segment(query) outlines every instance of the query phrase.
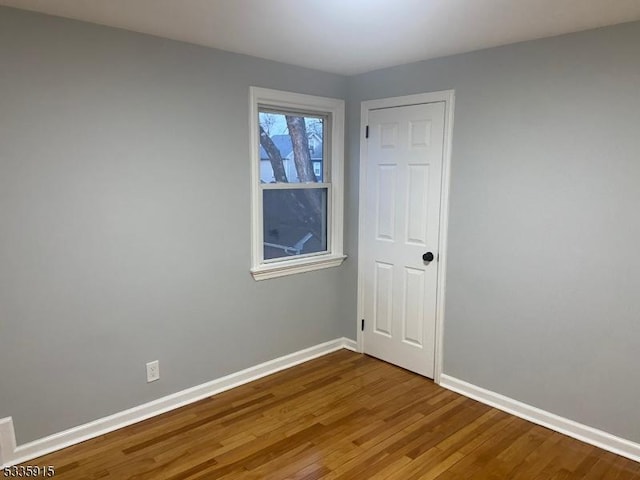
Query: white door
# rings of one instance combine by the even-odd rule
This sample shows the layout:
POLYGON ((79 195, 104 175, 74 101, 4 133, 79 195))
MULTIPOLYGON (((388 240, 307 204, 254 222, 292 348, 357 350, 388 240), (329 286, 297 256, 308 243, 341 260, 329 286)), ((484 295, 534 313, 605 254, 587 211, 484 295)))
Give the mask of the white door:
POLYGON ((416 105, 370 110, 368 114, 369 137, 367 143, 364 201, 361 205, 364 210, 364 238, 360 239, 362 263, 365 326, 364 331, 364 349, 366 353, 430 378, 434 378, 438 243, 440 228, 445 102, 438 102, 416 105))

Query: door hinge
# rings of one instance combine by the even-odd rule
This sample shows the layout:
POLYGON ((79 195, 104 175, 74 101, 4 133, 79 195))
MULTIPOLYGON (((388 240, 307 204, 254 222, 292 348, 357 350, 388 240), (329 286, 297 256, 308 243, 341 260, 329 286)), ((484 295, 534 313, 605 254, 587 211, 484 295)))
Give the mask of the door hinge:
POLYGON ((364 331, 365 325, 365 319, 362 319, 361 322, 361 331, 364 331))
POLYGON ((365 138, 369 139, 369 127, 368 124, 365 128, 365 138))

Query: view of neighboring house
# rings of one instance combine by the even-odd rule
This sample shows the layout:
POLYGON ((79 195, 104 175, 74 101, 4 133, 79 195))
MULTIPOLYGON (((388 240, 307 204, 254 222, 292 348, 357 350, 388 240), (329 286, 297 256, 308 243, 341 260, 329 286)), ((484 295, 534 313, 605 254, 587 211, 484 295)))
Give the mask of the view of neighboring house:
MULTIPOLYGON (((292 143, 289 134, 271 135, 271 139, 280 152, 282 157, 286 175, 290 182, 299 182, 293 158, 294 157, 292 143)), ((322 137, 314 132, 308 132, 309 149, 314 171, 318 181, 322 181, 322 164, 323 146, 322 137)), ((273 171, 267 152, 260 145, 260 177, 262 182, 267 183, 271 183, 275 182, 273 171)))

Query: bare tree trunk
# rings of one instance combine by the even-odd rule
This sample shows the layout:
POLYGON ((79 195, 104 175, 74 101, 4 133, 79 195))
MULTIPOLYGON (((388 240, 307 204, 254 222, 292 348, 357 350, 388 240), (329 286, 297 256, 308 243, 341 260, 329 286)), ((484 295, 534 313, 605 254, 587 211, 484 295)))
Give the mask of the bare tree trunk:
POLYGON ((300 182, 318 182, 314 172, 309 150, 308 139, 304 118, 297 116, 291 116, 287 115, 286 120, 292 144, 296 169, 300 182))
MULTIPOLYGON (((301 182, 312 182, 317 183, 317 179, 314 172, 308 142, 308 138, 304 118, 297 116, 291 116, 287 115, 286 120, 292 144, 294 157, 294 161, 299 180, 301 182)), ((312 210, 314 218, 322 218, 322 207, 321 198, 316 189, 305 189, 304 194, 312 210)), ((315 225, 316 233, 319 229, 319 225, 315 225)))
POLYGON ((288 181, 285 170, 282 157, 279 150, 261 126, 260 129, 260 143, 266 152, 269 158, 274 174, 276 182, 288 183, 288 181))

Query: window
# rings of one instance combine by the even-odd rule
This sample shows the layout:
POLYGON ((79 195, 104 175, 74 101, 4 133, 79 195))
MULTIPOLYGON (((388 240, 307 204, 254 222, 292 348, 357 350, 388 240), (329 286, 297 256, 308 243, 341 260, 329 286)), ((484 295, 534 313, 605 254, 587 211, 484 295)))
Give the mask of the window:
POLYGON ((252 238, 252 275, 259 280, 340 265, 343 261, 343 196, 344 102, 340 100, 250 87, 251 106, 252 238))

